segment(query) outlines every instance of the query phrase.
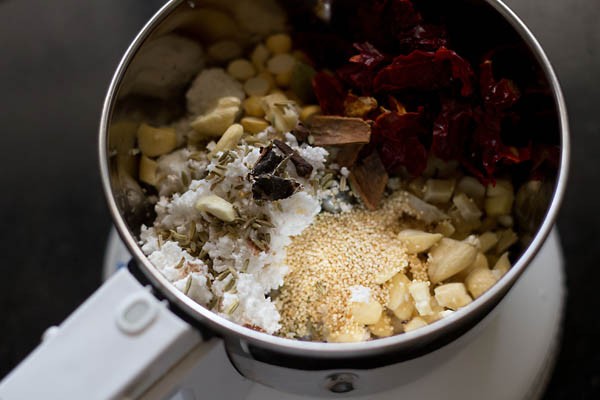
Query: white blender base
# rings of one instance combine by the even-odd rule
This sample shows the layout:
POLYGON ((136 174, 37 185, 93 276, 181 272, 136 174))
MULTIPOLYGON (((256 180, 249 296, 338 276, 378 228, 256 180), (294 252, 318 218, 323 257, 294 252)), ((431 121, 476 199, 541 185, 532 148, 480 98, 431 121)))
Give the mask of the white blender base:
MULTIPOLYGON (((438 366, 433 361, 429 373, 414 381, 392 390, 364 397, 338 396, 357 400, 442 399, 530 400, 540 398, 552 371, 560 337, 560 329, 565 296, 563 262, 557 231, 553 231, 538 255, 498 307, 491 319, 467 345, 457 350, 450 360, 438 366)), ((280 399, 299 400, 307 397, 283 393, 245 379, 233 368, 226 355, 222 341, 214 339, 212 348, 180 384, 181 389, 171 400, 195 400, 230 399, 263 400, 280 399)), ((121 267, 125 266, 131 257, 113 229, 109 238, 104 265, 105 278, 121 267)))

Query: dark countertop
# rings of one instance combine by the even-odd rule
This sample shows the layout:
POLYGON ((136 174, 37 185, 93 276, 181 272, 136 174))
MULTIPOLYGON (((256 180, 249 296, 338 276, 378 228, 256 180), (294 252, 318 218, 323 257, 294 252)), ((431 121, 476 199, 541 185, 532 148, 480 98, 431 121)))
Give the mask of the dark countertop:
MULTIPOLYGON (((104 247, 111 223, 101 190, 96 155, 97 126, 103 98, 113 71, 129 43, 148 17, 157 9, 161 1, 133 0, 76 1, 0 0, 0 127, 0 165, 2 194, 0 198, 0 255, 3 274, 0 278, 0 377, 4 375, 35 347, 46 327, 59 323, 99 286, 104 247)), ((590 211, 600 196, 600 171, 596 157, 600 150, 600 27, 600 4, 595 0, 508 0, 508 4, 522 17, 543 45, 562 82, 570 113, 573 140, 571 179, 559 220, 559 227, 566 256, 568 295, 563 344, 556 369, 546 395, 547 399, 591 399, 600 397, 600 329, 598 285, 600 274, 597 261, 600 257, 599 213, 590 211)))

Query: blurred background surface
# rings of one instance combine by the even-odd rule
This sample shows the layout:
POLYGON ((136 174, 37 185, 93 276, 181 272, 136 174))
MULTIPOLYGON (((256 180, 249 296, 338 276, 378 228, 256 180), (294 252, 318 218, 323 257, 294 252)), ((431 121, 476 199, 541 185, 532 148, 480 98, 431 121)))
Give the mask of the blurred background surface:
MULTIPOLYGON (((38 344, 42 333, 48 326, 58 324, 100 285, 104 247, 111 224, 101 189, 96 156, 97 129, 103 98, 118 61, 137 32, 163 2, 159 0, 110 0, 81 2, 76 0, 2 0, 0 4, 0 219, 0 325, 0 378, 6 374, 38 344)), ((600 399, 600 328, 598 287, 600 280, 599 212, 595 208, 600 198, 600 110, 600 3, 596 0, 506 0, 507 4, 525 21, 544 47, 561 80, 569 109, 572 132, 572 170, 569 187, 559 220, 559 227, 566 259, 568 295, 563 341, 556 368, 546 394, 545 399, 600 399)))

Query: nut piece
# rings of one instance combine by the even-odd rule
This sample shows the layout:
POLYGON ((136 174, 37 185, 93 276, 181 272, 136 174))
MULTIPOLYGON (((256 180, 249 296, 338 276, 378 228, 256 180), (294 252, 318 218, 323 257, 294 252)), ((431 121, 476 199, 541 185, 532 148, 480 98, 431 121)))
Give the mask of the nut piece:
POLYGON ((393 310, 392 310, 394 315, 398 320, 402 321, 406 321, 410 320, 413 315, 415 311, 415 307, 412 301, 408 301, 401 303, 398 307, 393 310))
POLYGON ((301 110, 300 115, 300 119, 303 123, 307 123, 313 116, 318 115, 321 113, 321 109, 319 105, 307 105, 309 106, 304 106, 301 110))
POLYGON ((499 278, 506 274, 511 267, 511 265, 510 261, 508 257, 508 252, 504 252, 501 256, 496 263, 493 268, 493 271, 496 277, 499 278))
POLYGON ((511 229, 506 229, 498 232, 499 236, 495 251, 496 251, 496 254, 502 254, 518 241, 518 237, 515 232, 511 229))
POLYGON ((244 128, 239 124, 233 124, 227 129, 223 135, 219 140, 214 148, 208 155, 211 156, 223 151, 232 149, 236 147, 244 133, 244 128))
POLYGON ((494 217, 511 214, 514 198, 514 189, 510 181, 502 180, 498 180, 495 186, 490 184, 487 188, 487 196, 485 200, 485 210, 488 216, 494 217))
POLYGON ((260 118, 264 117, 265 113, 261 105, 261 98, 254 96, 252 96, 245 99, 242 104, 244 110, 247 116, 255 117, 260 118))
POLYGON ((244 85, 244 89, 248 96, 263 96, 267 94, 271 88, 271 83, 263 76, 256 76, 258 77, 253 77, 247 80, 244 85))
POLYGON ((342 343, 363 342, 369 339, 369 333, 364 327, 357 324, 349 327, 343 331, 337 332, 331 332, 326 334, 326 341, 332 343, 342 343))
POLYGON ((297 60, 292 55, 288 54, 277 54, 270 59, 267 63, 267 67, 268 71, 275 75, 285 73, 291 73, 297 60))
POLYGON ((478 252, 474 262, 468 267, 453 277, 454 281, 465 281, 466 278, 473 270, 482 268, 487 269, 489 268, 489 264, 486 256, 482 252, 478 252))
POLYGON ((411 282, 404 273, 397 273, 387 284, 389 292, 387 306, 390 310, 394 310, 404 303, 410 303, 410 295, 408 290, 408 286, 411 282))
POLYGON ((156 186, 157 182, 157 171, 158 163, 144 155, 142 155, 140 159, 139 168, 139 180, 152 186, 156 186))
POLYGON ((383 308, 377 301, 371 300, 368 302, 352 302, 350 307, 352 316, 355 322, 359 324, 367 325, 376 324, 381 317, 383 310, 383 308))
POLYGON ((399 263, 395 265, 388 265, 384 266, 375 274, 374 279, 374 283, 378 284, 382 284, 389 281, 397 274, 403 271, 408 265, 408 261, 403 263, 399 263))
POLYGON ((293 71, 291 70, 286 72, 280 73, 275 75, 275 81, 278 86, 283 88, 287 88, 290 86, 292 78, 293 71))
POLYGON ((445 280, 467 268, 474 262, 477 255, 477 249, 473 246, 467 243, 462 242, 447 238, 443 238, 437 245, 433 247, 429 254, 429 263, 428 272, 431 282, 435 284, 445 280))
POLYGON ((253 134, 257 134, 263 131, 269 127, 269 123, 265 120, 261 118, 253 117, 250 116, 242 118, 240 122, 244 129, 244 131, 253 134))
POLYGON ((428 179, 425 184, 425 191, 423 199, 429 203, 445 203, 449 202, 452 196, 454 189, 455 184, 453 180, 428 179))
POLYGON ((221 68, 206 69, 199 73, 192 83, 186 94, 187 106, 188 112, 194 116, 204 115, 210 112, 216 108, 220 99, 234 97, 241 101, 246 97, 242 84, 221 68))
POLYGON ((463 193, 459 193, 453 197, 452 202, 457 208, 461 216, 466 222, 470 223, 479 222, 481 218, 482 213, 477 206, 473 200, 463 193))
POLYGON ((175 149, 177 141, 177 136, 174 128, 156 128, 144 123, 140 125, 140 126, 137 132, 138 146, 143 154, 149 157, 154 157, 169 153, 175 149))
POLYGON ((437 233, 439 233, 446 237, 450 237, 454 234, 456 230, 454 226, 450 221, 446 220, 444 220, 437 224, 437 225, 434 230, 437 233))
POLYGON ((461 308, 472 302, 471 297, 467 293, 465 285, 462 283, 450 283, 434 288, 435 298, 440 306, 454 310, 461 308))
POLYGON ((299 119, 299 114, 294 102, 289 100, 283 94, 277 93, 263 97, 261 104, 266 116, 265 119, 270 122, 277 131, 283 133, 288 132, 295 128, 299 119))
POLYGON ((487 197, 495 197, 502 196, 507 194, 514 193, 514 188, 511 182, 507 180, 497 180, 495 184, 491 184, 486 187, 486 193, 487 197))
POLYGON ((374 152, 352 168, 349 178, 353 191, 358 194, 365 205, 369 210, 376 210, 383 196, 388 180, 388 175, 377 153, 374 152))
POLYGON ((234 37, 238 28, 236 21, 227 13, 211 7, 200 7, 187 11, 190 21, 183 26, 204 39, 209 43, 225 38, 234 37))
POLYGON ((241 101, 236 97, 224 97, 219 100, 216 107, 207 113, 196 118, 191 124, 192 127, 197 135, 193 135, 192 139, 197 140, 221 136, 234 122, 240 110, 241 101))
POLYGON ((111 153, 116 152, 115 157, 119 174, 124 173, 130 176, 135 176, 137 164, 137 159, 131 151, 135 147, 137 132, 140 123, 126 120, 120 120, 111 123, 109 130, 110 141, 109 139, 111 153))
POLYGON ((258 44, 253 51, 250 58, 255 67, 257 71, 262 71, 265 69, 265 65, 270 56, 270 52, 266 46, 262 44, 258 44))
POLYGON ((466 176, 461 178, 457 185, 456 190, 458 192, 466 194, 469 197, 477 201, 479 201, 483 199, 485 195, 486 189, 475 177, 466 176))
POLYGON ((487 215, 491 217, 495 217, 505 215, 511 213, 514 196, 512 195, 502 195, 504 196, 490 197, 486 198, 484 207, 487 215))
POLYGON ((275 79, 273 75, 268 71, 265 70, 258 74, 258 77, 260 77, 264 79, 268 82, 269 82, 270 87, 270 91, 273 92, 278 90, 280 90, 275 87, 275 79))
POLYGON ((214 195, 209 195, 203 197, 198 200, 195 206, 197 210, 208 213, 225 222, 231 222, 235 220, 237 216, 237 214, 232 204, 218 196, 214 195))
POLYGON ((281 33, 272 35, 267 38, 265 43, 267 48, 274 54, 290 53, 292 46, 292 40, 288 34, 281 33))
POLYGON ((475 298, 479 297, 496 283, 497 279, 493 272, 487 268, 476 268, 469 273, 465 280, 466 287, 471 295, 475 298))
POLYGON ((360 97, 350 94, 349 94, 344 101, 344 114, 349 117, 358 117, 363 118, 370 112, 374 110, 378 107, 378 103, 376 99, 372 97, 360 97))
POLYGON ((429 233, 417 230, 408 229, 401 231, 398 235, 398 237, 404 245, 409 253, 418 253, 423 252, 428 250, 435 244, 442 239, 443 235, 438 233, 429 233))
POLYGON ((409 291, 414 301, 415 307, 418 312, 421 316, 431 315, 435 313, 431 306, 431 298, 429 290, 430 283, 421 281, 412 281, 408 286, 409 291))
POLYGON ((232 60, 241 56, 242 54, 242 49, 240 45, 236 42, 231 40, 224 40, 215 43, 208 48, 207 52, 210 59, 218 63, 223 63, 232 60))
POLYGON ((433 313, 429 315, 421 316, 428 324, 430 324, 443 318, 444 316, 442 313, 446 310, 441 306, 439 304, 435 297, 432 297, 430 301, 431 307, 433 311, 433 313))
POLYGON ((256 70, 251 62, 245 59, 237 59, 231 62, 230 62, 227 68, 227 72, 233 77, 238 80, 245 81, 256 75, 256 70))
POLYGON ((414 330, 428 325, 426 321, 423 319, 419 317, 415 317, 407 323, 405 324, 404 329, 405 332, 409 332, 414 330))
POLYGON ((390 316, 386 314, 382 314, 381 318, 374 324, 368 326, 369 331, 374 335, 378 337, 387 337, 393 335, 394 329, 392 325, 390 316))
POLYGON ((479 236, 480 247, 480 251, 484 253, 485 253, 492 248, 498 243, 498 236, 496 233, 492 232, 486 232, 479 236))

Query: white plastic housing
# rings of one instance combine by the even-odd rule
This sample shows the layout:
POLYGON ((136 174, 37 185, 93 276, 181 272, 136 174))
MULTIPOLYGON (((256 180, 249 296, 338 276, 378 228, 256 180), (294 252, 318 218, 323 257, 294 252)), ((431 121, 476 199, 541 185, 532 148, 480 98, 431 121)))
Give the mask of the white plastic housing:
POLYGON ((161 377, 177 362, 201 343, 202 339, 199 333, 171 312, 165 304, 152 295, 149 289, 144 287, 126 270, 122 269, 111 278, 57 328, 50 328, 44 336, 43 342, 14 370, 0 384, 0 400, 44 399, 79 400, 134 398, 140 397, 155 381, 161 377))

